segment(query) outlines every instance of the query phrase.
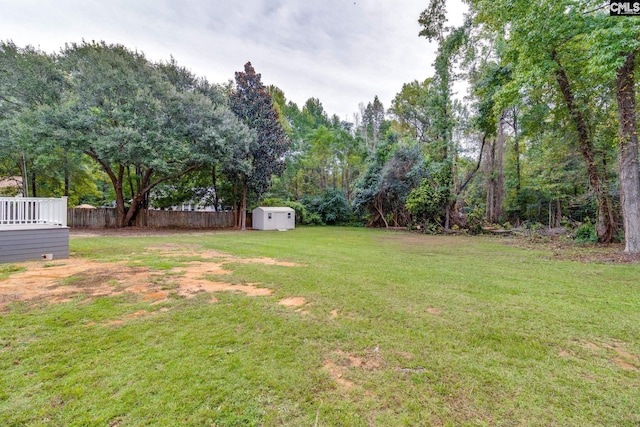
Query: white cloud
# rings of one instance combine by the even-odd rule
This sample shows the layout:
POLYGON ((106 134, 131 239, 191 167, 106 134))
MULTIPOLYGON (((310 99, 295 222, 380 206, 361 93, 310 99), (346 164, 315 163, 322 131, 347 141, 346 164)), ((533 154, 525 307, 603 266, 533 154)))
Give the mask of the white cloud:
POLYGON ((416 19, 429 2, 423 0, 247 0, 235 2, 224 0, 109 0, 0 0, 0 39, 13 41, 21 47, 29 44, 50 52, 59 50, 68 42, 79 42, 83 39, 118 43, 143 52, 152 60, 167 60, 172 54, 180 64, 218 84, 234 78, 234 72, 242 70, 246 61, 251 61, 265 84, 274 84, 282 89, 287 97, 301 106, 310 97, 320 98, 327 112, 351 119, 361 102, 368 103, 377 94, 387 108, 404 83, 417 79, 421 80, 431 75, 435 47, 418 37, 419 27, 416 19))

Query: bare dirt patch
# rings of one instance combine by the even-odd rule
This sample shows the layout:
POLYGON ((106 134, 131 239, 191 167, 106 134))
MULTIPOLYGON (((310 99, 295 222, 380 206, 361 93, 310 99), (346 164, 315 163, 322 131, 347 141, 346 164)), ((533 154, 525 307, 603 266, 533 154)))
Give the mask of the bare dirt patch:
POLYGON ((8 303, 18 301, 45 300, 53 303, 69 301, 75 296, 81 294, 92 297, 119 294, 116 278, 131 275, 132 270, 124 265, 102 264, 92 261, 80 259, 71 259, 51 265, 38 262, 22 263, 26 271, 14 274, 7 279, 0 282, 0 308, 8 303))
POLYGON ((583 347, 590 350, 596 351, 600 349, 601 348, 597 345, 591 342, 586 342, 581 346, 583 347))
POLYGON ((590 342, 586 342, 580 346, 593 352, 608 351, 611 363, 624 370, 632 371, 636 372, 640 371, 640 357, 629 352, 626 348, 623 343, 613 343, 615 344, 601 343, 600 345, 590 342), (611 357, 611 353, 615 353, 615 356, 611 357))
POLYGON ((334 351, 331 355, 325 362, 324 369, 328 371, 332 379, 339 385, 346 389, 351 389, 356 385, 351 381, 346 379, 345 376, 350 370, 357 370, 372 371, 381 369, 384 365, 384 361, 377 346, 367 352, 362 356, 349 353, 340 350, 334 351))
POLYGON ((302 306, 306 303, 306 299, 302 297, 288 297, 290 298, 285 298, 279 301, 279 304, 286 307, 298 307, 302 306))
POLYGON ((603 345, 604 347, 617 353, 616 357, 612 358, 612 362, 616 365, 622 369, 636 372, 640 370, 638 367, 638 363, 640 360, 636 355, 630 353, 621 345, 603 345))
POLYGON ((193 257, 208 260, 221 260, 220 266, 227 263, 250 264, 271 265, 289 267, 296 267, 300 266, 299 264, 285 261, 281 261, 266 257, 256 258, 245 258, 237 257, 215 250, 204 250, 196 244, 176 244, 170 243, 168 244, 154 245, 146 248, 148 253, 152 254, 156 252, 159 256, 168 257, 193 257))
POLYGON ((336 383, 344 388, 348 389, 352 389, 354 387, 354 383, 344 378, 344 374, 346 370, 342 367, 337 366, 333 361, 327 360, 324 365, 324 369, 328 371, 331 377, 336 383))
MULTIPOLYGON (((178 257, 195 255, 204 260, 191 262, 167 271, 153 271, 145 267, 130 266, 123 262, 104 263, 78 258, 74 258, 53 263, 32 262, 20 263, 27 270, 11 275, 8 279, 0 281, 0 310, 10 303, 22 301, 58 303, 70 301, 81 295, 87 298, 120 295, 126 293, 141 295, 144 301, 159 302, 164 300, 172 293, 189 298, 204 292, 212 293, 225 291, 238 292, 251 296, 264 296, 273 294, 271 289, 260 287, 258 283, 234 284, 216 280, 220 276, 232 273, 223 266, 229 263, 255 263, 267 265, 296 266, 297 264, 266 258, 245 259, 236 257, 216 251, 198 250, 197 245, 167 244, 146 248, 151 252, 163 257, 178 257)), ((212 297, 210 302, 217 302, 216 298, 212 297)))

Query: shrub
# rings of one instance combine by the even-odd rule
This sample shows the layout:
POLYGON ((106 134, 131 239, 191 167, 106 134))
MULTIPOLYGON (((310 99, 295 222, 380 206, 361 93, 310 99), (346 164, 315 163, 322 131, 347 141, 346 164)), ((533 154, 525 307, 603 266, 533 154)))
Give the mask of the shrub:
POLYGON ((279 207, 277 206, 288 207, 294 209, 296 218, 296 223, 306 225, 315 224, 315 218, 311 218, 309 213, 303 204, 295 201, 289 201, 279 198, 265 198, 260 205, 266 207, 279 207))
POLYGON ((342 191, 335 189, 329 189, 322 194, 321 196, 304 200, 305 206, 309 212, 318 214, 323 223, 330 225, 343 224, 349 223, 351 219, 351 213, 348 201, 342 191))
POLYGON ((595 225, 588 220, 587 222, 578 227, 575 233, 575 238, 576 242, 581 243, 597 243, 597 235, 595 225))
POLYGON ((322 218, 318 213, 314 212, 305 216, 303 223, 305 225, 324 225, 322 218))

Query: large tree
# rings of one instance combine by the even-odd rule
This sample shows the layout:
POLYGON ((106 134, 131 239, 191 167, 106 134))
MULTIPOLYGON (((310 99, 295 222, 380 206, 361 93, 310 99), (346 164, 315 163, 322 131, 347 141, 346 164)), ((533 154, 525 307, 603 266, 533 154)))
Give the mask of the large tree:
POLYGON ((261 81, 261 75, 256 72, 249 61, 244 67, 244 72, 235 72, 236 87, 230 96, 230 108, 247 126, 255 132, 257 139, 255 143, 248 146, 248 149, 237 152, 235 156, 239 161, 236 167, 227 168, 229 175, 234 175, 240 191, 240 210, 239 225, 242 230, 246 228, 246 220, 247 198, 250 191, 258 198, 268 191, 272 176, 282 174, 285 166, 285 154, 289 148, 291 142, 280 122, 279 116, 267 89, 261 81))
POLYGON ((382 137, 382 128, 385 117, 385 110, 383 105, 376 94, 373 101, 368 103, 367 106, 361 105, 362 124, 362 134, 363 134, 366 146, 370 154, 374 153, 378 144, 382 137))
POLYGON ((553 79, 572 123, 586 167, 589 181, 598 206, 597 225, 598 239, 603 242, 610 242, 615 233, 615 219, 609 194, 603 151, 596 146, 593 132, 597 127, 593 118, 599 109, 608 108, 611 99, 598 103, 592 102, 609 88, 617 96, 619 130, 619 167, 622 209, 625 228, 626 252, 640 252, 640 205, 638 201, 638 158, 634 82, 635 57, 639 46, 640 25, 634 19, 610 19, 597 1, 584 2, 572 0, 508 1, 471 0, 470 4, 477 17, 477 21, 505 35, 508 59, 513 64, 514 78, 511 88, 512 92, 526 93, 532 86, 553 79))
POLYGON ((20 48, 11 42, 0 42, 0 156, 10 168, 7 172, 13 174, 17 172, 22 176, 23 194, 36 196, 38 179, 52 178, 52 173, 59 171, 63 173, 69 170, 53 166, 67 156, 63 150, 52 149, 43 142, 36 130, 40 125, 40 117, 43 111, 59 103, 66 83, 63 74, 56 65, 56 58, 31 47, 20 48))
POLYGON ((64 107, 58 110, 55 122, 58 127, 56 131, 62 135, 71 148, 85 153, 101 166, 111 181, 115 194, 119 226, 130 225, 152 189, 161 183, 178 178, 205 165, 223 161, 230 153, 228 146, 232 140, 241 142, 250 139, 250 134, 226 107, 214 105, 209 98, 186 86, 175 86, 165 70, 158 70, 140 52, 133 52, 122 46, 102 43, 83 43, 67 46, 63 53, 63 60, 71 85, 64 107), (129 208, 125 199, 127 183, 130 188, 129 208))
POLYGON ((584 36, 587 45, 593 53, 590 57, 589 70, 594 77, 604 78, 613 83, 616 99, 618 123, 618 161, 621 205, 625 238, 625 253, 640 253, 640 170, 638 160, 638 134, 635 84, 636 84, 635 74, 640 46, 640 24, 636 18, 622 19, 612 19, 600 6, 601 2, 592 0, 582 9, 576 8, 585 19, 584 36))
POLYGON ((396 120, 396 126, 400 132, 408 134, 418 142, 423 143, 427 142, 427 132, 431 124, 431 119, 428 110, 429 85, 431 84, 431 78, 422 82, 414 81, 403 85, 402 89, 395 97, 389 110, 396 120))
POLYGON ((434 63, 435 75, 430 85, 429 107, 431 119, 428 135, 431 154, 434 160, 438 160, 448 172, 436 174, 445 182, 440 182, 439 187, 448 188, 448 195, 445 199, 444 229, 448 231, 451 223, 463 223, 462 216, 459 211, 459 196, 464 186, 457 182, 457 173, 458 147, 454 139, 454 130, 456 126, 455 105, 452 95, 452 86, 456 78, 455 71, 456 65, 467 49, 472 24, 469 18, 459 27, 445 27, 445 0, 431 0, 428 8, 423 11, 418 20, 422 27, 420 35, 431 41, 438 41, 438 52, 434 63))

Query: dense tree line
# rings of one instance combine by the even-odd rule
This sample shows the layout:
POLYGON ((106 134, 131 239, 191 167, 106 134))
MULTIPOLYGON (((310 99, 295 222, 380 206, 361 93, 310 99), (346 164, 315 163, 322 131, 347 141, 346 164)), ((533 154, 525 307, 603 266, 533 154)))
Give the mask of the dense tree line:
POLYGON ((580 227, 582 237, 605 243, 624 239, 627 252, 640 253, 640 196, 635 83, 640 26, 636 19, 612 19, 598 0, 466 1, 469 9, 462 26, 446 26, 445 0, 432 0, 418 18, 422 37, 438 46, 432 77, 404 84, 388 107, 375 96, 347 121, 326 112, 320 100, 313 97, 300 106, 288 100, 280 88, 264 85, 250 63, 236 75, 235 85, 215 86, 171 62, 152 65, 143 55, 120 46, 89 44, 67 46, 56 56, 6 43, 1 45, 0 92, 0 175, 23 174, 26 193, 68 194, 77 201, 114 201, 127 225, 139 206, 167 207, 191 200, 204 200, 214 206, 233 205, 238 213, 238 226, 243 226, 244 210, 258 204, 289 204, 303 223, 355 223, 381 227, 412 227, 434 232, 462 229, 477 231, 484 226, 580 227), (453 92, 456 81, 467 81, 469 89, 463 98, 453 92))
POLYGON ((217 206, 224 194, 225 203, 245 207, 248 193, 257 199, 265 192, 272 174, 280 173, 279 163, 290 142, 281 127, 270 98, 250 64, 245 65, 246 73, 238 73, 236 88, 229 88, 213 85, 171 61, 164 63, 151 63, 141 52, 133 52, 122 46, 102 43, 69 44, 57 55, 48 55, 30 48, 20 48, 9 42, 0 43, 0 163, 3 175, 22 175, 23 194, 34 196, 67 195, 75 202, 114 203, 121 227, 131 224, 139 210, 157 201, 159 205, 183 202, 205 194, 197 188, 207 188, 215 200, 209 204, 217 206), (226 193, 221 188, 217 170, 221 172, 230 189, 226 193), (208 174, 212 180, 201 179, 208 174), (160 197, 153 197, 156 189, 160 197))
POLYGON ((358 113, 351 124, 327 119, 317 100, 311 100, 300 110, 292 103, 281 105, 297 146, 279 183, 277 196, 304 201, 306 206, 321 206, 308 198, 336 200, 329 192, 339 191, 358 220, 376 226, 415 226, 434 231, 456 228, 479 229, 483 224, 573 227, 582 224, 582 230, 593 230, 592 240, 605 243, 624 239, 627 252, 640 252, 640 224, 635 79, 640 26, 636 19, 612 19, 599 1, 467 1, 469 12, 461 27, 447 27, 445 19, 445 0, 432 0, 419 19, 423 37, 438 45, 433 77, 405 84, 386 111, 377 97, 358 113), (457 79, 468 81, 470 89, 463 101, 455 97, 452 89, 457 79), (345 138, 341 131, 346 131, 353 160, 347 162, 343 152, 345 138), (343 179, 345 170, 351 179, 343 179))

